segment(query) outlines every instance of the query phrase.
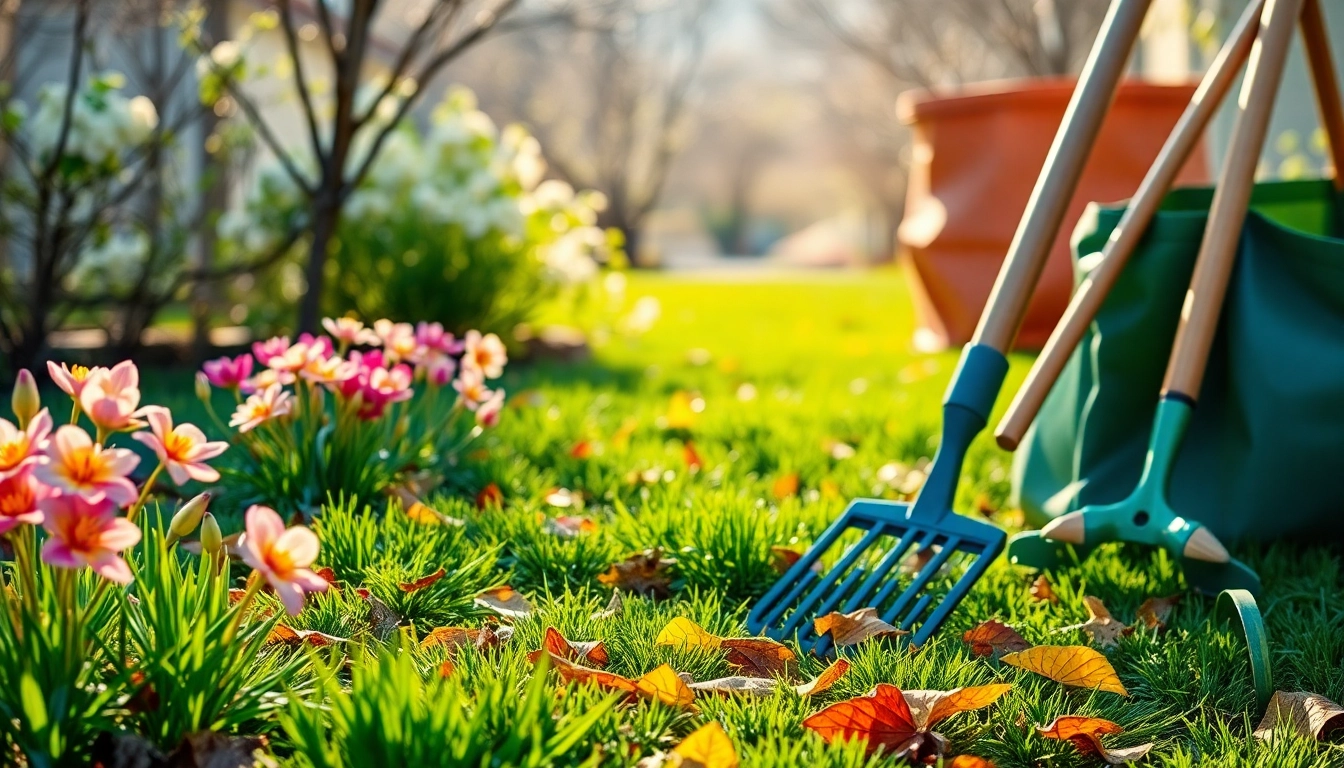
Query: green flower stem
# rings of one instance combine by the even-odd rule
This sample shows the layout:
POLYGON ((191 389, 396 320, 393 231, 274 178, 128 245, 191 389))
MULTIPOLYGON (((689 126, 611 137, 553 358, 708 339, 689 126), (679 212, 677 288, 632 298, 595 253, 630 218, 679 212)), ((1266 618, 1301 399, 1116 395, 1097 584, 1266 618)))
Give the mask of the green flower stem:
POLYGON ((133 523, 136 522, 139 513, 145 504, 153 486, 165 467, 165 463, 161 460, 142 488, 138 498, 127 514, 127 520, 133 523))
POLYGON ((81 408, 78 400, 72 398, 73 404, 69 423, 73 425, 77 425, 81 412, 81 408))
POLYGON ((223 643, 226 645, 232 641, 252 601, 262 588, 263 580, 255 570, 250 576, 245 594, 237 605, 223 636, 223 643))

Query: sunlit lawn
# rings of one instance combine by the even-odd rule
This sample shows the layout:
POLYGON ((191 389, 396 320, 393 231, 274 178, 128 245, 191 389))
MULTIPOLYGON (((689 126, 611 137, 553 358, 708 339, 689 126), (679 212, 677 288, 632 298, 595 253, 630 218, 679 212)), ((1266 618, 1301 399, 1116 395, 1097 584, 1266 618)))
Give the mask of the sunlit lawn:
MULTIPOLYGON (((733 674, 720 654, 655 646, 654 637, 671 618, 684 615, 721 634, 741 635, 750 602, 776 578, 771 546, 802 549, 852 497, 901 498, 911 468, 934 453, 941 397, 956 355, 919 356, 910 349, 913 321, 906 289, 895 272, 771 277, 759 282, 641 274, 629 279, 625 307, 644 295, 658 299, 662 315, 646 334, 600 337, 590 364, 516 366, 504 380, 513 405, 433 507, 467 522, 461 534, 418 537, 397 526, 385 528, 378 546, 358 544, 348 512, 317 522, 326 564, 344 581, 386 586, 444 568, 453 576, 452 594, 437 590, 427 599, 396 598, 392 607, 419 636, 441 625, 479 626, 487 615, 464 598, 503 582, 523 591, 539 609, 499 651, 458 653, 454 677, 478 706, 526 677, 546 626, 557 626, 570 640, 606 640, 613 672, 636 677, 664 662, 700 681, 733 674), (670 600, 627 599, 624 615, 602 621, 589 618, 611 595, 596 578, 622 557, 651 547, 675 558, 670 600), (544 519, 561 515, 587 515, 597 529, 571 538, 549 533, 544 519), (502 490, 504 508, 477 510, 472 499, 492 482, 502 490), (678 413, 673 399, 694 404, 690 417, 678 413)), ((701 696, 698 715, 647 703, 606 712, 571 754, 572 761, 629 766, 714 718, 722 723, 747 766, 847 766, 891 764, 854 748, 828 747, 800 723, 827 703, 862 694, 880 682, 933 690, 1004 680, 1016 686, 993 707, 945 722, 952 751, 990 757, 1000 765, 1097 765, 1065 743, 1041 739, 1033 729, 1067 713, 1101 716, 1126 727, 1112 747, 1157 741, 1151 763, 1178 765, 1338 765, 1339 747, 1285 739, 1270 746, 1249 737, 1258 717, 1241 640, 1211 625, 1211 605, 1191 595, 1178 607, 1166 632, 1137 631, 1108 654, 1132 696, 1072 689, 973 655, 961 643, 962 632, 989 618, 1001 618, 1035 644, 1086 644, 1080 630, 1057 631, 1087 620, 1082 595, 1097 595, 1126 623, 1144 599, 1183 591, 1178 574, 1164 555, 1111 547, 1085 563, 1053 575, 1058 604, 1035 600, 1027 592, 1032 576, 1000 562, 972 593, 933 642, 915 653, 887 641, 859 646, 849 675, 813 701, 786 690, 755 698, 701 696)), ((1277 687, 1344 699, 1344 603, 1338 557, 1329 551, 1245 552, 1263 576, 1277 687)), ((982 437, 968 460, 958 509, 976 514, 983 505, 1009 526, 1018 518, 1006 506, 1010 457, 982 437)), ((325 604, 319 597, 294 625, 367 640, 371 628, 366 610, 325 604)), ((601 697, 587 690, 555 699, 555 711, 574 718, 601 697)), ((418 660, 431 676, 444 654, 430 649, 418 660)), ((825 663, 804 658, 801 673, 814 676, 825 663)), ((283 731, 272 736, 281 752, 295 747, 283 731)), ((1011 382, 1024 372, 1019 358, 1011 382)))

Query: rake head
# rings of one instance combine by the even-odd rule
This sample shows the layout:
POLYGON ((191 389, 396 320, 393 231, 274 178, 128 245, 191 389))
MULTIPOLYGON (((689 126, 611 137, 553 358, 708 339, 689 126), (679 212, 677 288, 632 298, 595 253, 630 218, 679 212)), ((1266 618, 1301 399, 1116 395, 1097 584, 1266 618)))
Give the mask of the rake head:
POLYGON ((831 637, 816 635, 812 620, 833 611, 847 613, 868 607, 875 608, 885 622, 912 633, 907 638, 918 647, 927 641, 1004 548, 1006 534, 996 526, 944 511, 930 515, 919 513, 920 505, 880 500, 856 499, 816 542, 755 605, 748 618, 749 630, 781 640, 796 640, 803 651, 825 656, 832 648, 831 637))

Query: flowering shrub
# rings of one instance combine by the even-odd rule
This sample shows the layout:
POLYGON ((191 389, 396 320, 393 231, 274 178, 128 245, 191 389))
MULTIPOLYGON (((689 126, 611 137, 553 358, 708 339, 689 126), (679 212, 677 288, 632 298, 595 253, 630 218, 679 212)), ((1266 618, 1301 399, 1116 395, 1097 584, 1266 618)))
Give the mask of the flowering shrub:
MULTIPOLYGON (((599 261, 611 260, 614 248, 596 221, 607 201, 597 192, 577 193, 564 181, 542 181, 547 167, 538 141, 518 125, 499 130, 466 89, 455 89, 434 109, 429 128, 423 134, 408 122, 392 132, 362 183, 349 196, 337 234, 340 244, 328 265, 328 310, 335 314, 354 312, 365 317, 392 316, 409 311, 459 333, 473 326, 505 331, 528 316, 540 297, 591 282, 599 261)), ((291 177, 275 163, 257 169, 241 209, 224 214, 219 223, 220 237, 242 252, 256 252, 273 246, 304 214, 305 199, 291 177)), ((354 153, 357 159, 368 154, 366 145, 354 153)))
POLYGON ((273 338, 254 344, 252 354, 209 361, 198 376, 198 393, 221 428, 235 433, 235 439, 244 449, 244 467, 228 472, 227 482, 249 501, 263 501, 289 512, 310 513, 329 497, 343 495, 367 500, 412 484, 421 493, 440 484, 464 447, 499 419, 505 393, 491 383, 502 376, 508 353, 497 335, 469 331, 461 341, 437 323, 397 323, 384 319, 367 328, 359 320, 327 318, 323 324, 330 335, 273 338), (231 391, 237 404, 225 427, 212 402, 211 387, 231 391))
POLYGON ((309 569, 319 552, 316 537, 303 527, 286 529, 276 511, 256 505, 246 513, 247 529, 234 545, 252 572, 240 599, 230 599, 225 567, 229 554, 216 521, 207 510, 211 492, 202 493, 181 506, 168 525, 141 518, 150 495, 163 472, 176 484, 220 479, 209 463, 226 451, 227 443, 210 441, 192 424, 175 424, 168 408, 140 404, 139 372, 130 361, 109 369, 49 364, 52 381, 71 398, 69 423, 56 427, 28 370, 20 373, 11 404, 15 420, 0 419, 0 533, 13 554, 0 625, 0 738, 22 755, 22 765, 83 765, 94 734, 129 721, 168 747, 200 729, 235 725, 281 704, 266 697, 288 681, 302 660, 257 665, 258 656, 277 619, 270 608, 255 610, 264 586, 270 588, 290 616, 302 611, 305 594, 325 591, 329 585, 309 569), (155 467, 140 484, 131 475, 141 464, 140 455, 111 441, 127 434, 150 450, 155 467), (200 564, 190 564, 171 548, 199 527, 200 564), (181 690, 193 700, 191 707, 149 708, 148 698, 181 690))

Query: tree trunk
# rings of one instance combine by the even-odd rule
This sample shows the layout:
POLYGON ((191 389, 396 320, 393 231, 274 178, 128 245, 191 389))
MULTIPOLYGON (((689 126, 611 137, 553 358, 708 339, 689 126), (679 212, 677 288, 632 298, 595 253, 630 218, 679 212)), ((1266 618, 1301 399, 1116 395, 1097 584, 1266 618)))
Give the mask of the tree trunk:
POLYGON ((317 333, 321 314, 325 269, 330 245, 335 233, 340 212, 339 203, 333 202, 328 195, 315 199, 312 236, 305 274, 307 286, 300 305, 299 332, 317 333))

